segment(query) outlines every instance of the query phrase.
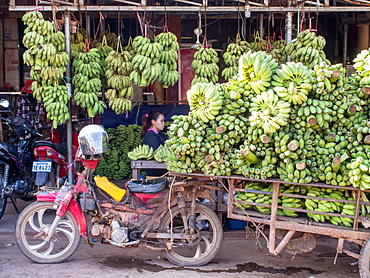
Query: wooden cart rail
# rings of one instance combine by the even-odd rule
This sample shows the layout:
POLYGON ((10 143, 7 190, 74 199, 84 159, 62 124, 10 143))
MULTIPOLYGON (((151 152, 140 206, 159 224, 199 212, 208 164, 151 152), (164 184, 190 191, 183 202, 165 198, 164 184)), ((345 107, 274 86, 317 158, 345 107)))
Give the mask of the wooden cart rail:
POLYGON ((336 186, 320 183, 312 183, 304 184, 291 182, 287 182, 277 179, 270 179, 264 180, 248 178, 240 175, 226 176, 209 176, 199 172, 191 173, 184 173, 170 172, 170 175, 182 177, 204 179, 212 178, 216 180, 226 179, 228 182, 228 217, 230 218, 249 221, 257 223, 265 224, 270 226, 268 244, 269 252, 276 255, 280 253, 296 232, 300 232, 324 235, 338 238, 338 252, 344 252, 358 259, 359 255, 343 249, 344 240, 346 240, 362 244, 370 238, 370 231, 358 227, 358 223, 364 219, 359 216, 359 209, 361 204, 370 205, 370 203, 361 201, 361 192, 370 192, 370 190, 361 190, 360 188, 336 186), (354 216, 331 213, 313 211, 295 208, 279 206, 278 201, 278 196, 284 196, 308 199, 328 200, 336 202, 356 204, 354 216), (294 185, 299 185, 352 191, 355 196, 355 200, 343 200, 331 199, 295 194, 290 194, 279 192, 279 188, 281 184, 294 185), (262 206, 271 208, 271 215, 254 212, 250 209, 242 210, 236 208, 234 204, 235 200, 233 195, 233 191, 255 192, 263 194, 272 194, 272 199, 271 204, 265 204, 242 201, 237 201, 248 204, 262 206), (301 212, 321 214, 325 215, 346 217, 354 219, 353 228, 349 228, 326 223, 319 223, 311 221, 307 217, 301 218, 281 217, 277 215, 277 209, 286 209, 301 212), (245 190, 241 188, 237 188, 237 183, 241 181, 255 181, 267 183, 273 183, 272 192, 249 190, 245 190), (276 229, 288 230, 288 232, 276 247, 276 229))

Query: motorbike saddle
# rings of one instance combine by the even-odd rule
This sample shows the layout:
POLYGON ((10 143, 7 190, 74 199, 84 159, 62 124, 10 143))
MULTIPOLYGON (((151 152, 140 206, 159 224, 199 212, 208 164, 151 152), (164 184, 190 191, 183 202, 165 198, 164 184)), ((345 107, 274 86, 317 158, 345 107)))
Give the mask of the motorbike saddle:
POLYGON ((10 144, 2 142, 0 142, 0 148, 1 148, 7 151, 7 152, 16 156, 18 155, 17 148, 14 146, 10 144))
POLYGON ((132 180, 127 183, 128 189, 132 192, 138 193, 153 194, 157 193, 161 191, 166 188, 167 182, 167 178, 165 177, 155 178, 157 179, 147 180, 132 180))
POLYGON ((34 147, 46 146, 50 147, 54 149, 61 154, 65 156, 67 156, 67 149, 62 145, 58 143, 53 143, 49 141, 41 140, 40 141, 36 141, 34 147))

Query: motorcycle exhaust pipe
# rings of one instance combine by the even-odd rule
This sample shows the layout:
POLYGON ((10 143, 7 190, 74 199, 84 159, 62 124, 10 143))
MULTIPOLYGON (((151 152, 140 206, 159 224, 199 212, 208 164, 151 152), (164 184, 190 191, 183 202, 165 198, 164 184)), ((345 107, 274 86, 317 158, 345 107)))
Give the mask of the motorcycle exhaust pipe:
POLYGON ((10 195, 13 191, 14 190, 10 187, 5 187, 3 193, 4 191, 4 194, 10 195))

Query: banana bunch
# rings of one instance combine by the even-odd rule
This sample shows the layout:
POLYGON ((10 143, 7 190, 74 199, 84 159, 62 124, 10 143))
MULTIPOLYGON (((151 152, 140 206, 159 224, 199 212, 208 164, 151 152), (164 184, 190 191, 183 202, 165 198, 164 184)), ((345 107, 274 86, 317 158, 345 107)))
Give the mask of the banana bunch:
MULTIPOLYGON (((301 119, 303 123, 314 128, 316 126, 327 129, 329 128, 329 124, 332 122, 333 118, 331 115, 334 112, 330 109, 331 103, 328 101, 309 98, 306 102, 302 103, 297 112, 297 116, 301 119)), ((347 106, 340 105, 344 108, 347 106)))
POLYGON ((197 83, 204 83, 209 82, 216 83, 218 80, 219 68, 217 64, 219 60, 217 52, 213 48, 200 45, 194 55, 194 59, 191 65, 195 72, 195 76, 191 84, 193 85, 197 83))
POLYGON ((154 149, 152 148, 148 145, 140 145, 134 149, 127 154, 130 159, 132 160, 145 159, 149 160, 153 158, 154 153, 154 149))
POLYGON ((370 74, 369 59, 370 61, 369 49, 364 49, 358 54, 354 60, 354 65, 353 65, 356 70, 357 75, 360 80, 358 81, 359 85, 359 90, 361 90, 361 97, 362 97, 366 96, 370 94, 370 74))
POLYGON ((285 63, 286 61, 285 42, 285 40, 284 40, 280 39, 282 40, 277 40, 272 42, 270 47, 267 48, 267 52, 280 64, 285 63))
POLYGON ((249 42, 249 47, 253 50, 257 52, 260 51, 266 51, 268 43, 267 41, 262 38, 258 37, 259 36, 254 36, 254 41, 250 43, 249 42))
POLYGON ((104 44, 102 44, 98 43, 97 45, 96 43, 96 48, 98 48, 100 52, 100 58, 101 56, 100 62, 102 70, 101 75, 102 76, 104 76, 107 70, 106 62, 105 61, 107 57, 113 50, 113 48, 108 45, 104 44))
POLYGON ((56 128, 59 123, 64 123, 69 117, 69 113, 67 105, 66 105, 70 98, 65 85, 59 85, 60 80, 63 79, 64 73, 69 60, 69 56, 65 51, 65 35, 61 32, 54 32, 54 26, 52 22, 45 20, 40 12, 32 11, 25 14, 22 18, 23 22, 27 25, 23 39, 23 43, 28 49, 24 52, 23 57, 25 64, 31 67, 30 75, 34 80, 32 85, 33 95, 38 101, 44 102, 44 106, 47 113, 47 117, 53 121, 53 126, 56 128))
MULTIPOLYGON (((34 31, 40 35, 45 36, 50 36, 54 31, 54 26, 52 22, 45 20, 43 16, 40 12, 36 11, 30 11, 32 12, 28 12, 22 16, 22 20, 27 27, 24 31, 25 34, 34 31)), ((49 37, 47 40, 51 39, 49 37)))
MULTIPOLYGON (((279 205, 286 208, 282 209, 278 209, 278 215, 286 216, 291 217, 298 217, 297 211, 291 210, 287 208, 305 209, 304 208, 304 204, 302 200, 298 198, 286 196, 281 196, 279 199, 279 205)), ((279 192, 287 194, 295 194, 295 191, 291 190, 290 188, 286 189, 282 188, 279 192)))
POLYGON ((222 107, 223 101, 223 95, 220 89, 220 86, 209 83, 197 83, 190 88, 187 92, 187 99, 189 103, 190 111, 190 115, 195 115, 197 119, 201 119, 205 124, 211 120, 215 119, 222 107))
POLYGON ((345 90, 346 90, 344 86, 347 82, 345 77, 346 71, 342 64, 330 65, 322 61, 320 64, 314 66, 314 67, 311 71, 311 81, 313 88, 314 92, 319 96, 316 96, 324 100, 329 100, 331 94, 335 97, 343 94, 345 90))
POLYGON ((267 186, 266 184, 257 182, 250 182, 245 185, 244 188, 245 191, 239 191, 234 198, 235 201, 234 204, 237 208, 241 209, 245 209, 249 208, 253 206, 253 209, 265 214, 271 214, 271 207, 269 207, 247 204, 243 202, 250 202, 262 204, 271 205, 271 198, 272 200, 271 194, 257 193, 253 192, 255 191, 272 192, 272 185, 267 186))
POLYGON ((165 145, 161 145, 155 150, 154 155, 154 159, 158 162, 165 162, 167 161, 169 156, 170 156, 170 152, 167 146, 165 145))
POLYGON ((160 77, 159 75, 158 81, 162 84, 164 88, 168 88, 168 86, 173 85, 178 81, 180 76, 178 70, 178 57, 179 45, 177 41, 177 36, 170 32, 166 32, 160 34, 155 37, 155 41, 161 45, 162 45, 163 50, 160 55, 159 59, 159 63, 160 63, 162 67, 162 71, 160 77))
POLYGON ((65 52, 65 36, 63 32, 59 31, 58 32, 52 33, 49 42, 53 44, 56 48, 58 52, 65 52))
POLYGON ((132 70, 131 56, 128 51, 117 52, 112 50, 107 57, 105 61, 108 70, 104 73, 107 80, 107 85, 113 89, 108 89, 105 93, 106 98, 109 100, 109 105, 117 114, 121 114, 131 110, 132 106, 131 100, 129 100, 133 93, 133 87, 129 76, 132 70))
POLYGON ((231 80, 228 82, 222 84, 224 92, 224 106, 222 110, 224 114, 234 115, 245 114, 250 105, 249 98, 251 95, 251 87, 246 82, 242 81, 235 80, 231 80))
POLYGON ((266 133, 271 134, 281 127, 288 123, 289 114, 291 110, 289 103, 279 99, 272 89, 262 92, 262 93, 251 99, 250 108, 251 115, 249 119, 251 127, 262 128, 266 133))
POLYGON ((72 83, 74 86, 74 99, 77 105, 83 108, 87 108, 88 114, 89 117, 93 117, 97 114, 103 113, 106 106, 104 102, 98 100, 98 95, 102 88, 102 84, 100 79, 101 73, 100 56, 100 52, 97 48, 93 48, 85 53, 81 52, 77 54, 72 64, 74 72, 74 75, 72 79, 72 83))
POLYGON ((272 56, 260 51, 261 52, 252 52, 250 49, 246 54, 242 55, 239 61, 239 69, 238 80, 242 81, 246 81, 252 88, 256 94, 261 94, 261 92, 266 91, 271 85, 271 80, 274 73, 278 65, 276 61, 272 56))
POLYGON ((99 35, 98 42, 97 46, 99 43, 104 44, 105 44, 113 49, 116 49, 118 43, 118 39, 116 34, 112 32, 110 32, 106 30, 103 30, 99 35))
POLYGON ((311 171, 307 168, 305 163, 303 162, 298 161, 294 161, 291 159, 285 159, 286 162, 280 161, 279 165, 277 169, 277 172, 282 180, 287 182, 308 183, 312 181, 311 171))
POLYGON ((67 104, 70 98, 70 96, 65 85, 60 85, 58 86, 52 86, 46 87, 43 91, 43 96, 44 106, 47 113, 48 118, 53 121, 53 127, 56 129, 59 123, 64 123, 70 116, 67 104))
POLYGON ((358 156, 357 158, 352 161, 347 166, 348 169, 350 169, 348 173, 350 182, 354 187, 358 187, 362 189, 369 189, 370 187, 370 173, 369 175, 370 167, 370 161, 362 156, 358 156))
POLYGON ((84 53, 86 40, 90 40, 89 36, 86 31, 82 28, 78 28, 76 33, 75 34, 71 34, 71 56, 75 57, 78 53, 83 52, 84 53))
POLYGON ((325 53, 323 50, 326 44, 325 38, 321 36, 317 36, 315 32, 308 29, 298 34, 296 41, 288 44, 285 49, 286 52, 294 62, 300 62, 305 65, 309 68, 313 68, 315 65, 319 64, 323 61, 330 65, 330 61, 326 57, 325 53))
POLYGON ((301 104, 308 100, 308 94, 312 89, 311 81, 310 77, 310 73, 304 65, 300 63, 290 62, 285 63, 287 64, 282 64, 280 68, 276 70, 276 74, 272 76, 273 80, 271 83, 274 87, 273 89, 280 98, 290 103, 297 104, 301 104))
POLYGON ((228 80, 232 78, 238 74, 238 65, 240 57, 250 49, 249 46, 248 42, 241 40, 238 33, 236 40, 233 42, 229 43, 227 47, 225 52, 223 54, 223 58, 225 63, 227 67, 222 71, 222 75, 225 80, 228 80))
POLYGON ((144 86, 145 87, 157 80, 161 74, 162 67, 159 63, 159 58, 163 49, 162 45, 156 42, 152 43, 151 44, 150 39, 140 36, 136 36, 132 44, 135 54, 132 60, 133 70, 130 75, 130 78, 133 83, 139 86, 144 86))

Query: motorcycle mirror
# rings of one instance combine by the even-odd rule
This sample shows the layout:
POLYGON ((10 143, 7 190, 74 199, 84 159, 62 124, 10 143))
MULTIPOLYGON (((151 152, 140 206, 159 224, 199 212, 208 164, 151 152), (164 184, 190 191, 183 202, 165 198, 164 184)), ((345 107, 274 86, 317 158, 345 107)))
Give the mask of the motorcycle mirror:
POLYGON ((2 98, 1 100, 0 98, 0 106, 4 107, 5 108, 9 108, 10 102, 6 99, 2 98))

